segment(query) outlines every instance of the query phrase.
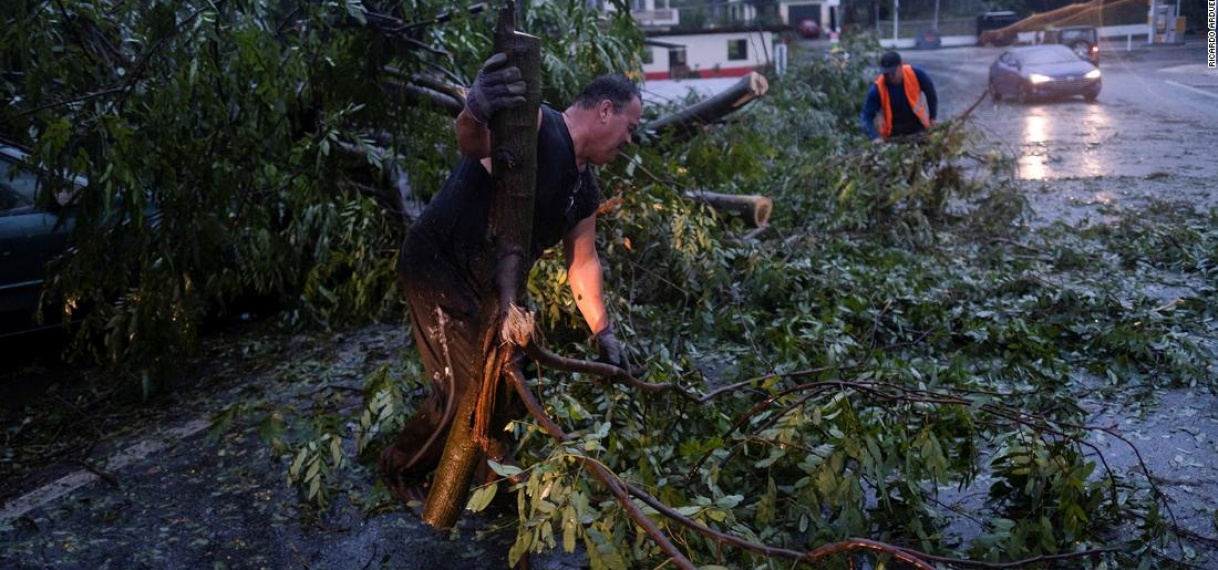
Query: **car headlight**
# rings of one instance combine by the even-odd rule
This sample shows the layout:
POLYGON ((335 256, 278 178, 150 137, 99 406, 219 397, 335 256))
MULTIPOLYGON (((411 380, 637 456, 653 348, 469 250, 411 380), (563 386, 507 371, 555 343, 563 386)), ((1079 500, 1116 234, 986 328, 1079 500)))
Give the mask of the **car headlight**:
POLYGON ((1099 69, 1095 69, 1089 72, 1084 76, 1088 79, 1097 79, 1101 77, 1101 73, 1099 69))
POLYGON ((1032 83, 1036 84, 1048 82, 1052 80, 1052 78, 1046 75, 1034 73, 1029 75, 1029 79, 1032 83))

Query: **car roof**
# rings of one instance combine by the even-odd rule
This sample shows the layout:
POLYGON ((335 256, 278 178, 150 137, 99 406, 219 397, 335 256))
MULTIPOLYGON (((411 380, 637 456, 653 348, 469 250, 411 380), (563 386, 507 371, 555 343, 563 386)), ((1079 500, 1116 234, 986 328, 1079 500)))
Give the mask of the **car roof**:
POLYGON ((29 155, 19 148, 3 144, 0 144, 0 154, 17 161, 25 161, 29 155))
POLYGON ((1011 53, 1017 56, 1021 56, 1027 54, 1041 52, 1061 51, 1064 50, 1073 53, 1073 51, 1067 46, 1060 44, 1040 44, 1042 45, 1021 46, 1013 47, 1008 50, 1011 53))

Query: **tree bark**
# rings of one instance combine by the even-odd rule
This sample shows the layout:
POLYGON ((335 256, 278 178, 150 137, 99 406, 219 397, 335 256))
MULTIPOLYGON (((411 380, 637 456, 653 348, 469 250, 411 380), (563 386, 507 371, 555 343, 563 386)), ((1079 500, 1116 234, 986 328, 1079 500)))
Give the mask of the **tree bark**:
POLYGON ((681 140, 697 132, 698 127, 715 122, 745 106, 752 101, 764 95, 768 90, 768 82, 764 76, 756 72, 750 72, 729 88, 720 93, 680 110, 647 123, 643 130, 655 136, 670 134, 674 139, 681 140))
POLYGON ((508 64, 518 67, 526 82, 525 105, 496 114, 490 121, 492 172, 494 186, 488 231, 496 259, 495 277, 496 295, 488 295, 482 310, 486 325, 483 334, 483 373, 480 384, 467 391, 461 402, 424 507, 423 521, 436 528, 447 529, 454 525, 464 507, 475 470, 484 462, 493 426, 502 374, 513 364, 511 360, 521 331, 532 332, 532 321, 520 306, 532 228, 536 173, 537 122, 541 96, 540 81, 540 39, 515 31, 515 5, 510 0, 500 9, 494 37, 494 51, 508 54, 508 64))
POLYGON ((773 208, 773 200, 769 197, 757 195, 741 195, 723 194, 700 190, 685 192, 685 196, 698 202, 706 204, 717 210, 740 216, 746 226, 754 228, 762 227, 767 225, 773 208))

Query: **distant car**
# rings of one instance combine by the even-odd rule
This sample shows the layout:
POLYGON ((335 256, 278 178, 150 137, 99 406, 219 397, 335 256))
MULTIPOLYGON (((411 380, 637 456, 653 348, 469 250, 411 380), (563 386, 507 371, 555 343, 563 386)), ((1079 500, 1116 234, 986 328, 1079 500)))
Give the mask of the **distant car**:
POLYGON ((996 101, 1008 96, 1024 102, 1039 98, 1081 96, 1088 101, 1094 101, 1101 91, 1102 83, 1100 70, 1088 61, 1079 58, 1070 48, 1063 45, 1055 44, 1015 47, 1002 53, 989 68, 989 88, 992 98, 996 101))
POLYGON ((936 49, 941 47, 942 37, 938 30, 931 28, 927 28, 918 30, 915 40, 915 48, 920 49, 936 49))
POLYGON ((810 19, 805 19, 800 21, 797 27, 797 31, 803 38, 810 39, 816 39, 820 37, 821 33, 821 27, 817 21, 810 19))
POLYGON ((1098 29, 1090 26, 1072 26, 1043 31, 1042 42, 1046 44, 1060 44, 1070 47, 1080 58, 1088 60, 1094 65, 1099 66, 1099 56, 1098 29))

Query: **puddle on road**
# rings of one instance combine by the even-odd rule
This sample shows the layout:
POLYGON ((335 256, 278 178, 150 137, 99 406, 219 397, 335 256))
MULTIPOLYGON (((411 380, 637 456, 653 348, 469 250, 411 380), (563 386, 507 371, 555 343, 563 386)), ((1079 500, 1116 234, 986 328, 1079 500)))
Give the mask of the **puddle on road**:
POLYGON ((1079 100, 1041 102, 1027 105, 999 103, 980 110, 976 115, 977 124, 991 139, 990 145, 1017 157, 1018 175, 1023 180, 1049 180, 1116 176, 1145 177, 1165 173, 1176 173, 1202 177, 1218 177, 1218 162, 1208 156, 1208 149, 1218 144, 1218 136, 1182 123, 1180 118, 1148 116, 1130 106, 1117 103, 1087 103, 1079 100))
POLYGON ((1033 225, 1042 225, 1058 221, 1068 223, 1106 223, 1119 219, 1120 213, 1158 201, 1192 204, 1200 213, 1218 205, 1218 163, 1208 149, 1218 147, 1218 131, 1204 129, 1163 112, 1145 110, 1119 102, 1105 102, 1102 97, 1096 104, 1077 100, 1046 101, 1025 105, 1003 102, 983 106, 974 113, 975 123, 986 138, 983 147, 1016 157, 1017 175, 1024 182, 1033 212, 1033 225))
POLYGON ((1020 176, 1027 179, 1043 179, 1057 177, 1058 171, 1074 171, 1073 176, 1100 176, 1105 174, 1110 166, 1102 152, 1105 142, 1113 140, 1115 133, 1108 110, 1098 105, 1086 105, 1084 115, 1077 121, 1059 121, 1044 107, 1031 108, 1024 117, 1022 128, 1021 156, 1018 162, 1020 176), (1056 141, 1075 141, 1062 145, 1056 141))

